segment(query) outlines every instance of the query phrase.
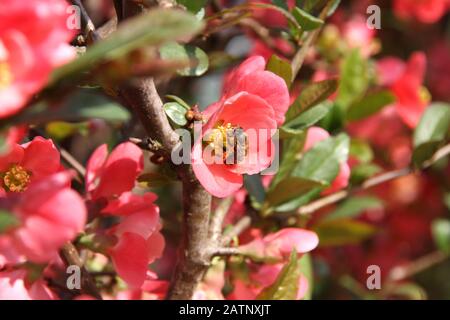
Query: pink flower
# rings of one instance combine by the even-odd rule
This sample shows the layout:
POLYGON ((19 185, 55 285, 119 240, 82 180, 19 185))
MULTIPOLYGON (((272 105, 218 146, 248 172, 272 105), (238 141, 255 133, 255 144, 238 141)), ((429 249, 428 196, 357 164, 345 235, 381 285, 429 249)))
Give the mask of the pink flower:
POLYGON ((271 136, 276 132, 277 124, 284 122, 284 115, 289 105, 289 96, 287 87, 283 79, 270 72, 264 70, 265 61, 261 56, 255 56, 244 61, 241 66, 234 70, 228 75, 224 88, 224 93, 220 101, 209 106, 203 114, 209 119, 202 129, 201 135, 194 143, 192 154, 192 162, 194 173, 207 191, 217 197, 226 197, 239 189, 243 183, 242 174, 256 174, 269 166, 273 157, 271 136), (230 132, 233 136, 234 141, 229 138, 230 132))
POLYGON ((449 5, 448 0, 395 0, 393 7, 395 14, 399 17, 403 19, 409 19, 414 18, 421 22, 426 23, 432 23, 436 22, 448 11, 449 5))
POLYGON ((117 273, 133 288, 137 288, 141 287, 147 277, 148 270, 148 265, 161 256, 165 245, 164 239, 160 232, 161 227, 159 215, 159 208, 152 203, 156 200, 156 196, 152 193, 147 193, 142 196, 136 195, 129 192, 123 194, 116 200, 111 202, 102 212, 122 216, 124 217, 119 224, 111 229, 110 233, 117 237, 118 241, 115 246, 110 249, 110 253, 117 273))
POLYGON ((66 11, 68 4, 65 0, 30 0, 26 1, 2 0, 0 4, 0 118, 9 116, 19 111, 34 94, 44 87, 52 70, 56 67, 66 62, 75 56, 75 51, 67 43, 74 35, 74 30, 69 30, 66 25, 67 15, 66 11))
POLYGON ((40 279, 32 283, 27 283, 26 278, 27 274, 25 270, 17 270, 10 272, 0 272, 0 300, 55 300, 56 296, 46 285, 44 281, 40 279))
POLYGON ((57 172, 61 169, 60 158, 59 152, 51 140, 40 137, 36 137, 30 142, 22 145, 16 144, 11 145, 9 153, 0 157, 0 171, 2 179, 1 184, 1 192, 21 192, 26 190, 30 183, 41 179, 57 172))
POLYGON ((342 31, 344 38, 346 42, 350 48, 360 48, 363 56, 368 57, 373 54, 378 50, 378 46, 374 40, 376 33, 376 29, 369 29, 366 22, 366 18, 360 15, 356 15, 350 20, 345 22, 342 27, 342 31))
POLYGON ((412 128, 416 127, 420 119, 422 114, 428 103, 429 98, 426 90, 421 86, 424 79, 426 64, 426 58, 423 52, 414 52, 411 56, 406 64, 400 60, 395 58, 386 58, 379 61, 377 65, 377 69, 380 83, 389 87, 397 98, 395 105, 397 112, 405 124, 412 128))
POLYGON ((134 187, 137 176, 139 175, 143 168, 143 157, 142 150, 132 143, 126 142, 119 145, 108 155, 107 145, 105 144, 98 147, 89 159, 86 170, 86 190, 91 196, 93 200, 101 198, 112 198, 130 190, 134 187))
POLYGON ((23 193, 11 196, 2 200, 3 207, 17 218, 17 226, 13 226, 7 231, 6 235, 10 240, 13 248, 21 255, 34 262, 47 262, 58 256, 58 250, 66 242, 74 239, 77 234, 83 230, 87 218, 87 214, 83 199, 74 191, 68 187, 73 176, 72 172, 66 171, 54 174, 33 184, 23 193))
POLYGON ((264 258, 287 259, 294 249, 299 254, 303 254, 311 251, 318 246, 319 240, 316 233, 311 231, 297 228, 285 228, 275 233, 269 234, 262 239, 258 238, 238 248, 242 251, 246 252, 258 257, 264 258))
MULTIPOLYGON (((348 186, 351 171, 349 166, 347 162, 340 164, 340 169, 338 174, 331 184, 331 186, 324 190, 323 194, 330 194, 348 186)), ((326 139, 330 136, 327 131, 319 127, 310 127, 308 130, 306 140, 304 146, 304 150, 305 152, 312 148, 315 144, 326 139)))

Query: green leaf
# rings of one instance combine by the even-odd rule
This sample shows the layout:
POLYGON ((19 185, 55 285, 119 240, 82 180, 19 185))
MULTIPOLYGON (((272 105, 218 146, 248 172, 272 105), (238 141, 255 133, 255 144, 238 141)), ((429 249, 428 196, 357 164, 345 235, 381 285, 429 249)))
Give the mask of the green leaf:
POLYGON ((292 120, 296 117, 303 112, 325 100, 332 94, 336 91, 337 85, 337 80, 333 79, 326 80, 312 83, 303 88, 300 94, 294 102, 289 108, 286 114, 286 122, 292 120))
POLYGON ((351 121, 355 121, 363 119, 367 117, 376 113, 384 107, 391 104, 395 102, 395 97, 390 91, 387 90, 368 94, 362 99, 351 105, 350 106, 347 113, 347 119, 351 121))
POLYGON ((151 188, 155 188, 159 187, 164 186, 171 183, 173 180, 169 177, 161 173, 157 172, 149 172, 143 174, 139 176, 137 180, 142 187, 151 188))
POLYGON ((287 3, 285 0, 272 0, 272 3, 277 6, 285 10, 289 10, 287 3))
POLYGON ((413 154, 413 161, 416 166, 420 166, 425 161, 429 159, 447 136, 450 123, 450 105, 445 103, 432 103, 425 111, 414 133, 413 142, 415 148, 413 154))
POLYGON ((331 137, 318 143, 311 149, 307 152, 305 154, 298 164, 293 170, 293 176, 305 178, 326 183, 331 183, 337 175, 339 171, 339 164, 347 161, 349 149, 349 137, 345 134, 341 134, 335 137, 331 137))
POLYGON ((360 100, 364 95, 367 89, 369 80, 367 60, 363 57, 361 55, 358 49, 354 49, 343 59, 340 70, 340 80, 338 88, 338 96, 336 102, 343 110, 347 110, 350 105, 356 101, 360 100))
POLYGON ((358 139, 352 139, 350 145, 350 155, 357 159, 361 163, 368 163, 373 160, 374 155, 372 149, 368 143, 362 140, 358 139))
POLYGON ((357 165, 352 168, 350 180, 352 184, 359 184, 378 173, 382 171, 382 169, 378 166, 374 164, 370 163, 363 163, 357 165))
POLYGON ((437 219, 432 222, 432 226, 431 227, 434 240, 438 248, 442 251, 446 253, 450 253, 450 220, 444 219, 437 219))
POLYGON ((324 185, 320 182, 297 177, 290 177, 285 179, 280 182, 271 190, 267 193, 266 200, 268 206, 273 207, 299 196, 318 187, 323 187, 324 185))
POLYGON ((180 97, 173 95, 166 95, 166 98, 171 99, 171 100, 176 102, 182 106, 187 110, 191 109, 190 105, 182 99, 180 97))
POLYGON ((262 183, 261 176, 257 174, 253 175, 244 175, 244 185, 248 192, 251 197, 258 203, 263 203, 265 199, 266 195, 265 189, 262 183))
POLYGON ((40 124, 52 121, 80 121, 92 119, 102 119, 111 122, 125 122, 130 119, 130 115, 129 111, 116 102, 106 97, 98 89, 79 89, 68 97, 64 102, 52 103, 48 101, 43 101, 31 106, 10 120, 14 124, 24 123, 33 124, 40 124))
POLYGON ((13 214, 3 209, 0 209, 0 235, 3 233, 7 232, 7 231, 20 225, 20 222, 18 218, 13 214))
POLYGON ((377 230, 375 227, 367 223, 346 219, 335 219, 337 220, 323 221, 313 226, 313 230, 318 234, 320 241, 319 246, 323 247, 330 246, 339 246, 351 244, 356 244, 374 235, 377 230))
POLYGON ((417 284, 410 282, 396 283, 388 285, 384 293, 386 295, 389 297, 399 298, 403 300, 407 299, 412 300, 427 300, 427 295, 424 289, 417 284))
POLYGON ((366 210, 371 209, 377 209, 383 207, 383 202, 376 197, 366 196, 351 198, 342 203, 336 210, 326 216, 322 221, 329 221, 337 219, 346 218, 352 218, 356 217, 366 210))
POLYGON ((301 273, 299 261, 297 258, 297 254, 294 250, 290 257, 289 261, 283 268, 279 274, 277 278, 273 284, 263 290, 257 297, 258 300, 296 300, 297 296, 298 288, 298 284, 301 273))
POLYGON ((183 126, 187 124, 186 113, 187 111, 185 107, 176 102, 170 102, 163 105, 164 110, 166 114, 170 119, 174 123, 179 126, 183 126))
POLYGON ((449 211, 450 209, 450 192, 446 192, 444 195, 444 203, 449 211))
POLYGON ((266 69, 274 73, 284 79, 285 82, 288 87, 289 88, 292 82, 292 68, 289 62, 284 59, 281 58, 276 55, 272 55, 267 64, 267 65, 266 69))
POLYGON ((89 128, 89 124, 86 122, 76 123, 72 123, 61 121, 55 121, 47 124, 45 130, 49 136, 57 140, 63 140, 70 136, 74 135, 76 133, 80 133, 83 135, 87 135, 89 128))
POLYGON ((311 300, 314 286, 313 264, 311 255, 308 253, 301 256, 300 261, 300 269, 302 274, 307 278, 308 284, 308 290, 304 298, 304 300, 311 300))
POLYGON ((182 45, 175 42, 171 42, 162 46, 159 50, 161 57, 163 60, 183 62, 191 66, 181 69, 177 70, 177 73, 182 76, 199 76, 203 74, 208 70, 209 64, 209 60, 207 54, 202 50, 200 48, 189 45, 182 45))
POLYGON ((272 181, 272 186, 274 186, 282 179, 290 174, 293 168, 298 160, 297 156, 300 154, 303 149, 306 137, 306 131, 302 131, 302 134, 293 137, 289 139, 284 140, 283 145, 283 151, 281 160, 279 168, 277 173, 272 181))
POLYGON ((308 31, 316 29, 320 27, 324 24, 324 21, 320 19, 313 16, 307 12, 297 7, 295 7, 292 11, 292 13, 294 17, 302 28, 303 30, 308 31))
POLYGON ((325 101, 305 111, 295 118, 286 123, 283 126, 284 129, 297 130, 305 129, 313 125, 319 121, 326 116, 331 109, 334 104, 330 101, 325 101))
POLYGON ((206 5, 207 1, 208 0, 177 0, 177 4, 178 3, 184 6, 188 10, 191 12, 196 13, 199 11, 206 5))
POLYGON ((203 25, 194 15, 180 10, 156 9, 127 20, 120 24, 117 30, 104 40, 100 41, 88 49, 86 53, 70 63, 59 68, 52 74, 51 83, 54 84, 61 80, 81 73, 90 70, 93 66, 103 62, 118 59, 139 48, 146 46, 152 46, 159 45, 165 42, 188 38, 202 29, 203 25))

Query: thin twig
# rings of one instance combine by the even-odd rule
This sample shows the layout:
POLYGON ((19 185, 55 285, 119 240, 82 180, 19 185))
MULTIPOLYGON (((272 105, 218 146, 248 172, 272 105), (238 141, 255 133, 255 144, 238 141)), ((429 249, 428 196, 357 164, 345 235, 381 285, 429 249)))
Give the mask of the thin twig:
POLYGON ((81 177, 84 177, 86 174, 86 170, 83 165, 74 158, 68 151, 61 147, 59 147, 61 157, 72 167, 79 173, 81 177))
MULTIPOLYGON (((298 73, 302 66, 311 46, 315 40, 322 29, 321 27, 308 33, 306 39, 301 47, 294 56, 291 63, 292 71, 292 78, 294 81, 298 73)), ((333 1, 329 1, 324 7, 319 15, 319 19, 324 20, 328 14, 328 12, 332 5, 333 1)))
MULTIPOLYGON (((412 168, 408 167, 397 170, 390 171, 368 179, 359 186, 345 190, 340 191, 319 199, 299 208, 296 214, 303 215, 308 215, 322 208, 339 201, 358 191, 365 190, 383 183, 389 181, 408 175, 414 172, 412 168)), ((430 159, 424 162, 422 169, 425 169, 429 167, 434 163, 446 156, 450 154, 450 144, 448 144, 437 150, 430 159)))
POLYGON ((241 255, 245 255, 239 248, 233 247, 224 247, 215 249, 213 255, 216 256, 224 256, 241 255))
POLYGON ((102 300, 102 298, 96 286, 95 281, 90 274, 85 268, 76 248, 71 242, 67 242, 61 249, 61 256, 65 262, 68 266, 75 265, 79 267, 81 271, 82 291, 88 294, 97 299, 102 300))
POLYGON ((213 216, 210 223, 209 232, 209 238, 210 238, 212 242, 217 243, 219 240, 222 234, 222 228, 223 222, 233 202, 234 198, 233 197, 229 197, 222 200, 221 201, 217 207, 213 216))
POLYGON ((389 280, 394 281, 400 281, 411 277, 427 269, 448 259, 449 255, 441 251, 435 251, 407 264, 403 266, 398 266, 392 269, 389 275, 389 280))
POLYGON ((251 225, 251 219, 249 216, 245 216, 239 220, 230 231, 225 234, 222 239, 222 244, 223 246, 227 246, 233 239, 235 237, 239 235, 251 225))

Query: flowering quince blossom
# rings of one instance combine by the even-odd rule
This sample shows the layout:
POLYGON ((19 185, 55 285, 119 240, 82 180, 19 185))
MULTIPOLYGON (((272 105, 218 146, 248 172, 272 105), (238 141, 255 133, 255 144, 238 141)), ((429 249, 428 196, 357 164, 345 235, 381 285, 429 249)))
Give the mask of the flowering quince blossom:
POLYGON ((9 151, 6 155, 0 156, 1 194, 12 192, 21 192, 26 190, 30 183, 37 181, 54 173, 58 172, 61 168, 60 159, 60 155, 52 140, 39 137, 35 137, 31 142, 23 144, 12 144, 9 151))
POLYGON ((159 208, 152 203, 156 200, 156 196, 152 193, 147 193, 141 196, 130 193, 124 193, 119 199, 110 203, 108 207, 103 210, 105 213, 123 216, 123 218, 121 222, 110 230, 111 234, 118 238, 116 245, 109 250, 116 270, 121 277, 133 288, 137 288, 141 287, 147 277, 148 269, 148 265, 161 256, 164 249, 165 243, 163 236, 160 232, 161 226, 159 216, 159 208))
POLYGON ((0 300, 52 300, 56 299, 55 295, 51 291, 46 285, 44 281, 40 279, 32 283, 26 283, 28 282, 26 278, 27 274, 26 270, 17 270, 9 272, 0 272, 0 300))
MULTIPOLYGON (((331 184, 331 186, 324 190, 323 194, 330 194, 348 186, 351 171, 349 166, 347 162, 343 163, 340 163, 340 169, 338 174, 331 184)), ((304 150, 305 152, 312 148, 317 143, 326 139, 330 137, 329 133, 325 130, 319 127, 312 127, 308 129, 306 139, 304 146, 304 150)))
POLYGON ((265 257, 274 258, 280 260, 287 260, 293 249, 299 254, 307 253, 317 247, 319 240, 316 233, 311 231, 297 228, 285 228, 275 233, 269 234, 262 238, 258 238, 238 248, 242 251, 260 257, 265 257))
POLYGON ((381 85, 387 86, 391 89, 397 100, 395 104, 395 108, 403 122, 411 128, 415 128, 430 99, 428 91, 422 85, 425 76, 426 60, 425 54, 421 52, 414 52, 406 63, 397 58, 389 57, 380 60, 377 65, 377 69, 379 77, 379 81, 381 85))
POLYGON ((49 176, 31 185, 23 192, 19 194, 13 194, 1 199, 3 208, 12 214, 17 219, 17 223, 6 231, 4 236, 12 246, 4 253, 0 251, 0 257, 12 257, 12 250, 34 262, 40 263, 47 262, 57 257, 59 248, 66 242, 74 239, 77 234, 83 230, 87 218, 87 214, 83 199, 76 192, 69 188, 74 173, 70 171, 62 171, 49 176))
POLYGON ((404 19, 409 19, 414 18, 421 22, 426 23, 435 23, 447 12, 450 7, 450 2, 447 0, 395 0, 393 8, 397 16, 404 19))
POLYGON ((68 4, 65 0, 29 0, 25 1, 9 0, 1 0, 0 5, 0 118, 9 116, 19 111, 33 95, 41 89, 46 83, 52 70, 75 57, 75 51, 68 43, 74 35, 74 30, 69 30, 66 25, 67 15, 66 11, 68 4))
MULTIPOLYGON (((260 56, 254 56, 245 61, 228 75, 225 81, 223 96, 219 101, 209 106, 204 112, 207 122, 202 128, 200 138, 195 140, 192 152, 192 164, 195 175, 208 192, 218 197, 226 197, 239 189, 243 184, 242 174, 256 174, 269 166, 273 157, 271 136, 275 133, 278 124, 284 122, 284 115, 289 105, 289 94, 286 84, 283 79, 272 73, 264 70, 266 61, 260 56), (243 147, 244 151, 240 152, 228 147, 230 133, 234 134, 239 131, 244 137, 243 147)), ((240 139, 237 134, 236 140, 240 139)))
POLYGON ((132 143, 127 142, 119 145, 108 155, 107 145, 102 145, 95 150, 88 162, 86 177, 86 188, 92 200, 108 199, 107 205, 101 210, 104 215, 114 215, 122 217, 120 223, 109 230, 110 234, 117 238, 117 242, 109 251, 118 274, 133 288, 140 288, 147 277, 149 263, 160 257, 164 248, 164 239, 159 231, 161 227, 159 216, 159 209, 154 203, 157 197, 152 193, 146 193, 142 195, 138 195, 131 192, 135 184, 136 179, 143 169, 143 155, 142 150, 132 143))
MULTIPOLYGON (((284 265, 281 261, 286 261, 294 248, 299 256, 312 250, 317 247, 319 240, 317 234, 311 231, 297 228, 286 228, 274 233, 270 234, 262 238, 258 237, 250 242, 239 247, 240 250, 255 257, 274 259, 280 262, 273 264, 266 264, 259 266, 250 266, 255 271, 250 273, 251 284, 247 285, 242 280, 234 280, 234 292, 227 298, 232 299, 255 299, 262 290, 274 283, 277 277, 284 265)), ((298 281, 297 299, 303 299, 308 290, 308 282, 305 276, 301 275, 298 281)))
POLYGON ((134 187, 136 179, 143 168, 143 157, 142 150, 132 143, 127 142, 119 145, 108 155, 107 144, 102 145, 96 149, 90 158, 87 165, 85 183, 87 192, 93 200, 104 198, 110 199, 119 196, 123 193, 129 191, 134 187))

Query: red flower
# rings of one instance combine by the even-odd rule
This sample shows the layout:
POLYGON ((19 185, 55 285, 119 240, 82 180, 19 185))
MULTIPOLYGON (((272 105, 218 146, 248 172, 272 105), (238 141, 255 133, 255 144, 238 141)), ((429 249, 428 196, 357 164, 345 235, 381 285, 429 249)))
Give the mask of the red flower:
POLYGON ((424 79, 426 64, 426 58, 424 53, 420 52, 414 52, 411 56, 406 64, 400 60, 395 58, 386 58, 379 61, 377 66, 380 83, 390 87, 397 99, 395 106, 397 112, 405 124, 412 128, 416 127, 420 119, 422 114, 428 103, 429 98, 427 92, 422 85, 424 79))
POLYGON ((271 137, 278 125, 284 121, 284 115, 289 105, 289 95, 287 87, 283 79, 268 71, 264 71, 265 59, 256 55, 248 59, 239 67, 231 72, 228 76, 224 87, 224 93, 220 101, 209 106, 203 114, 209 119, 202 129, 201 136, 195 141, 192 154, 193 169, 197 177, 208 192, 218 197, 226 197, 239 189, 243 183, 242 174, 256 174, 269 166, 273 157, 271 137), (232 134, 233 140, 229 139, 232 134))
POLYGON ((299 254, 306 253, 316 248, 319 242, 318 236, 314 232, 297 228, 286 228, 274 233, 267 235, 263 238, 258 238, 244 245, 239 247, 241 251, 251 253, 251 254, 259 257, 274 258, 280 260, 288 258, 294 248, 299 254))
MULTIPOLYGON (((30 185, 26 191, 17 195, 11 195, 7 198, 3 198, 2 206, 18 220, 17 226, 13 226, 7 231, 6 235, 15 250, 21 255, 34 262, 47 262, 58 256, 58 249, 66 242, 74 239, 77 234, 83 230, 87 214, 83 199, 74 191, 68 187, 73 176, 72 172, 67 171, 57 173, 30 185)), ((3 256, 11 256, 11 254, 1 254, 3 256)))
POLYGON ((130 190, 134 187, 137 176, 139 175, 143 168, 143 157, 142 150, 132 143, 128 142, 119 145, 113 150, 109 156, 106 144, 99 146, 91 156, 88 162, 85 182, 86 186, 86 190, 90 195, 93 200, 101 198, 112 198, 130 190))
POLYGON ((18 270, 10 272, 0 272, 0 300, 53 300, 57 298, 50 290, 42 279, 37 280, 31 284, 28 284, 26 278, 27 275, 25 270, 18 270))
POLYGON ((141 196, 130 193, 124 193, 119 199, 110 203, 108 207, 103 210, 106 213, 124 216, 121 222, 110 231, 114 235, 118 238, 118 242, 110 251, 111 256, 117 273, 133 288, 137 288, 141 287, 147 277, 148 265, 161 256, 165 245, 164 239, 160 232, 161 226, 159 216, 159 208, 152 203, 156 200, 156 196, 152 193, 147 193, 141 196))
POLYGON ((16 144, 11 145, 9 153, 0 157, 0 172, 2 180, 1 183, 1 193, 10 192, 21 192, 26 190, 30 183, 41 179, 57 172, 61 169, 59 152, 51 140, 48 140, 41 137, 36 137, 30 142, 22 145, 16 144))
POLYGON ((75 56, 75 51, 67 43, 74 35, 74 31, 67 28, 66 24, 67 16, 66 11, 68 4, 63 0, 29 0, 25 1, 3 0, 0 3, 0 118, 9 116, 20 110, 32 96, 45 85, 53 68, 59 66, 75 56))
POLYGON ((424 23, 433 23, 438 21, 447 11, 449 7, 449 3, 448 0, 395 0, 393 8, 396 15, 404 19, 409 19, 414 18, 424 23))

